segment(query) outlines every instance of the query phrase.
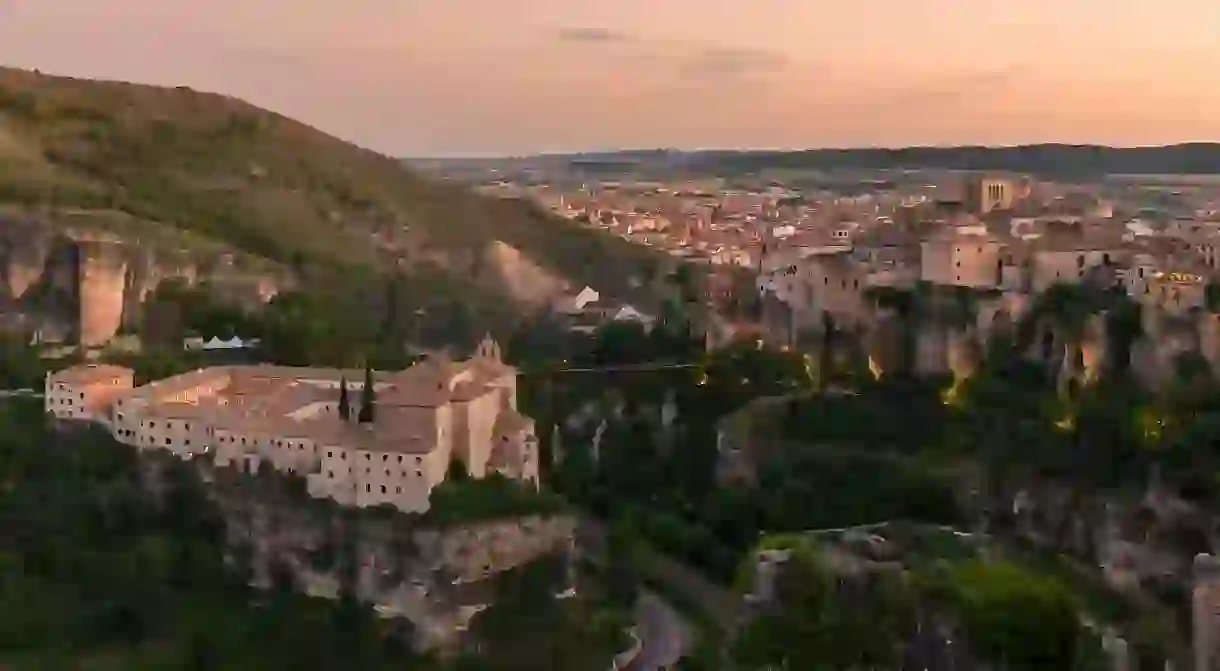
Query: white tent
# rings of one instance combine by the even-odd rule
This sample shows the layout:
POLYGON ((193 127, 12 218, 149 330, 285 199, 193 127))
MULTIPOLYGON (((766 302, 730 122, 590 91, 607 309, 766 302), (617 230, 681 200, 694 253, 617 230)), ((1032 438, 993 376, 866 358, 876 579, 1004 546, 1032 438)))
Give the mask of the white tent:
POLYGON ((630 321, 642 324, 647 326, 652 324, 655 319, 638 311, 630 305, 624 305, 613 318, 614 321, 630 321))
POLYGON ((221 350, 240 349, 245 347, 245 344, 239 337, 235 336, 227 340, 220 340, 218 337, 214 336, 203 345, 203 350, 221 350))

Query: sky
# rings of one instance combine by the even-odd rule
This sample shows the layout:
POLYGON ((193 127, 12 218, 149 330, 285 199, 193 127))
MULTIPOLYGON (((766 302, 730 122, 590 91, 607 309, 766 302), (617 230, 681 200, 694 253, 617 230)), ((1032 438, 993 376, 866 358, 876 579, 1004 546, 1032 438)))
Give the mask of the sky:
POLYGON ((1059 142, 1139 145, 1220 139, 1220 3, 1213 0, 856 0, 126 0, 0 0, 0 64, 65 75, 177 85, 234 95, 381 152, 399 156, 490 155, 628 148, 791 148, 1059 142))

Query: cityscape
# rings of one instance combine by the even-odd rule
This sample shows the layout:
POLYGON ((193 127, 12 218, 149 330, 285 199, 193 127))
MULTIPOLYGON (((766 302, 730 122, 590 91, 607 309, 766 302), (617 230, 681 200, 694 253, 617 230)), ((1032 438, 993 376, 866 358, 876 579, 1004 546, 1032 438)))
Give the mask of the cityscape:
POLYGON ((932 0, 820 9, 767 0, 746 8, 624 2, 585 7, 544 0, 423 6, 362 0, 345 9, 227 0, 188 9, 124 0, 106 8, 71 0, 0 7, 0 646, 0 670, 768 671, 794 669, 928 671, 1218 671, 1220 666, 1220 147, 1220 102, 1207 86, 1220 34, 1195 0, 1100 13, 1033 0, 1002 18, 932 0))

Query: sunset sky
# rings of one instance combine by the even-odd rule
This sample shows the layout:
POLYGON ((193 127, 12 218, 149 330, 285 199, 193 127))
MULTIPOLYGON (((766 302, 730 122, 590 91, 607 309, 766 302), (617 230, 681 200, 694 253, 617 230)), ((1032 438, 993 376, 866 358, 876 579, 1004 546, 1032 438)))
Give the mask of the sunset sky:
POLYGON ((1220 6, 1215 0, 860 0, 321 0, 0 0, 0 63, 58 74, 180 85, 235 95, 379 151, 396 155, 496 154, 634 147, 802 147, 1060 141, 1132 145, 1220 139, 1220 6))

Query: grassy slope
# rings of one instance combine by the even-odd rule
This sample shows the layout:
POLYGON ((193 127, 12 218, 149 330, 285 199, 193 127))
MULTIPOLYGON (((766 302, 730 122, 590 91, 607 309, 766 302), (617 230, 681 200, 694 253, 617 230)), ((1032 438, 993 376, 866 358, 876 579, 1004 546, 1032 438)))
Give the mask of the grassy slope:
POLYGON ((120 211, 144 222, 158 222, 223 242, 255 255, 290 264, 405 266, 439 286, 452 281, 455 290, 469 291, 473 282, 484 293, 496 293, 493 279, 480 272, 481 251, 497 238, 520 249, 533 261, 578 283, 595 284, 605 295, 631 297, 630 278, 644 275, 657 257, 624 241, 574 227, 524 203, 497 201, 476 196, 455 186, 430 182, 405 169, 398 161, 348 144, 297 122, 231 98, 189 90, 71 79, 0 68, 0 203, 120 211))

